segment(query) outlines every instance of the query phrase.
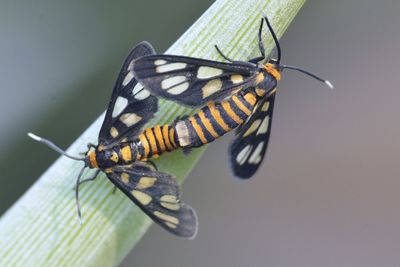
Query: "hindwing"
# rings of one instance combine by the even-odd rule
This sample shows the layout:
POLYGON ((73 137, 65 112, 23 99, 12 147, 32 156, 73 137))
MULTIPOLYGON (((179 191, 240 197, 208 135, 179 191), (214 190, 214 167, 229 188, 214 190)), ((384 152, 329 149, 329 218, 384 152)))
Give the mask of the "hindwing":
POLYGON ((190 206, 180 201, 180 188, 174 177, 168 174, 156 171, 154 167, 145 162, 137 162, 130 165, 113 167, 107 174, 108 178, 138 206, 156 223, 168 231, 176 235, 187 238, 194 238, 197 232, 198 225, 196 213, 190 206))
POLYGON ((271 131, 272 120, 275 97, 275 94, 271 94, 268 98, 264 98, 257 104, 247 121, 239 128, 229 148, 229 155, 233 174, 237 177, 243 179, 248 179, 255 173, 261 164, 265 155, 267 148, 271 131))

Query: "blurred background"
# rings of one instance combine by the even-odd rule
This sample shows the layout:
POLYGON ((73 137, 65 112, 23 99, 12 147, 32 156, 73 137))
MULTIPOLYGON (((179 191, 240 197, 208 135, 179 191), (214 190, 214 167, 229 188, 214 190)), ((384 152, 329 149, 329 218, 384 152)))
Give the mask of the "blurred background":
MULTIPOLYGON (((189 241, 174 238, 158 227, 153 227, 120 266, 364 266, 399 266, 400 260, 400 193, 400 144, 399 87, 400 33, 399 1, 354 0, 350 1, 308 1, 281 40, 284 63, 304 67, 332 81, 337 88, 333 91, 299 73, 286 71, 280 84, 275 109, 272 134, 266 160, 254 178, 243 183, 231 177, 227 162, 227 148, 232 136, 228 136, 210 146, 184 184, 185 200, 197 209, 200 222, 199 234, 195 240, 189 241)), ((63 147, 67 147, 106 107, 116 75, 125 56, 132 46, 142 40, 150 40, 160 52, 168 48, 213 2, 208 0, 130 1, 76 1, 58 2, 43 0, 39 1, 0 1, 0 86, 1 94, 0 171, 0 208, 2 213, 15 202, 57 157, 53 152, 28 140, 25 133, 32 131, 50 137, 63 147)))

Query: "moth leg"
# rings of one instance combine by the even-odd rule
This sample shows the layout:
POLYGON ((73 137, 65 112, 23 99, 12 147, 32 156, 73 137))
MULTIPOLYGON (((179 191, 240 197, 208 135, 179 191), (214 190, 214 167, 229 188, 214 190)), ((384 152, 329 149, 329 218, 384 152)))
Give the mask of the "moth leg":
POLYGON ((182 150, 184 154, 184 155, 188 155, 192 152, 192 148, 184 147, 183 146, 182 150))
POLYGON ((219 54, 226 60, 230 62, 233 62, 233 60, 228 57, 221 51, 217 45, 214 45, 214 46, 219 54))
POLYGON ((262 33, 263 23, 264 19, 262 17, 259 30, 258 35, 258 44, 261 55, 264 60, 265 57, 265 50, 262 40, 262 33))
POLYGON ((114 185, 114 187, 112 193, 114 196, 117 190, 117 186, 114 185))
POLYGON ((96 144, 95 146, 94 144, 89 142, 87 145, 88 150, 90 150, 92 148, 96 148, 96 144))
POLYGON ((262 40, 262 33, 263 23, 264 19, 262 17, 261 21, 258 34, 258 44, 261 55, 260 57, 257 57, 250 60, 249 61, 253 63, 257 63, 262 60, 265 59, 265 49, 262 40))
MULTIPOLYGON (((90 181, 94 181, 97 178, 100 171, 101 170, 96 170, 96 171, 93 176, 83 180, 79 181, 79 182, 78 186, 82 185, 82 184, 90 181)), ((76 190, 76 186, 72 188, 74 189, 72 190, 76 190)))

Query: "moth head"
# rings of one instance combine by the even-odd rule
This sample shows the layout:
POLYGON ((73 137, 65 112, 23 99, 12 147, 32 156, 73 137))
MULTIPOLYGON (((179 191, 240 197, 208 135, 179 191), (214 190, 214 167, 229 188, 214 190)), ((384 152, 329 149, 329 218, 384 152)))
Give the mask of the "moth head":
POLYGON ((97 147, 96 150, 89 150, 88 155, 87 153, 87 158, 89 158, 89 163, 90 161, 89 167, 94 168, 98 168, 102 169, 107 168, 114 166, 118 163, 119 159, 118 153, 115 151, 111 149, 106 149, 104 150, 97 147))
POLYGON ((267 72, 273 76, 278 82, 280 78, 280 73, 285 69, 289 69, 298 71, 303 73, 319 81, 323 82, 333 90, 333 85, 327 80, 325 80, 310 72, 301 68, 293 66, 281 64, 281 50, 279 41, 272 27, 270 22, 265 13, 261 22, 259 32, 260 48, 263 52, 264 49, 261 42, 261 35, 263 20, 265 21, 270 32, 273 38, 275 45, 277 57, 276 59, 272 58, 268 59, 266 64, 263 65, 267 72))

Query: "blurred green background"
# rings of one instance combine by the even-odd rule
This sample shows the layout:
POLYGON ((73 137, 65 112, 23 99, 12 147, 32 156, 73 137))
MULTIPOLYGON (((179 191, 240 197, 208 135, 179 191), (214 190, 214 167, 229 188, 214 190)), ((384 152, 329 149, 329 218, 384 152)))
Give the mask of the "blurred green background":
MULTIPOLYGON (((337 90, 331 91, 302 74, 286 71, 279 88, 268 155, 261 169, 252 180, 241 182, 230 177, 226 151, 232 135, 212 144, 184 184, 184 200, 197 209, 201 229, 193 242, 179 239, 154 226, 120 266, 386 266, 397 266, 400 261, 400 211, 399 207, 400 169, 399 159, 400 145, 399 86, 398 63, 400 59, 399 11, 400 1, 353 1, 308 1, 281 40, 284 63, 304 67, 332 80, 337 90)), ((15 202, 57 157, 54 152, 29 140, 25 134, 30 131, 49 137, 65 148, 106 108, 114 81, 126 54, 140 40, 149 40, 160 53, 168 48, 206 9, 213 1, 89 1, 4 1, 0 2, 0 89, 2 93, 0 109, 1 130, 0 135, 0 166, 1 170, 0 205, 2 213, 15 202)))

